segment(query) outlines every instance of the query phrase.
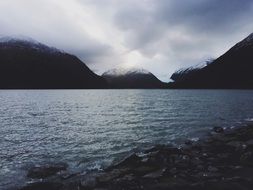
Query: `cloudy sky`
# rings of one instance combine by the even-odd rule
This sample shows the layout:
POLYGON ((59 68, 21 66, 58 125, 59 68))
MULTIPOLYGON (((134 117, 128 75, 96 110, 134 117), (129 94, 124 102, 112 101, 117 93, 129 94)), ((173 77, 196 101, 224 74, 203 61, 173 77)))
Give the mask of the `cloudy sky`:
POLYGON ((81 59, 94 71, 99 74, 109 69, 117 67, 141 67, 149 70, 154 73, 157 77, 164 81, 168 81, 171 75, 175 70, 193 65, 200 64, 211 58, 215 58, 222 54, 237 42, 253 32, 253 0, 138 0, 26 0, 0 0, 0 36, 27 36, 50 46, 54 46, 58 48, 76 55, 81 59))

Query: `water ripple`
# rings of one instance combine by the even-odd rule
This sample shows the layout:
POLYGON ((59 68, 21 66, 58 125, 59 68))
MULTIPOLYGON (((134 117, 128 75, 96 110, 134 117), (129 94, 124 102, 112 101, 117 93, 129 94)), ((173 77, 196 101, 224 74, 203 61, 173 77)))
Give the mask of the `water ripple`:
POLYGON ((0 98, 1 102, 0 113, 0 189, 4 189, 13 185, 20 185, 26 182, 25 174, 28 168, 35 164, 41 164, 51 162, 67 162, 70 166, 70 170, 84 172, 88 170, 98 170, 124 157, 133 151, 139 151, 155 144, 179 143, 185 138, 197 138, 214 126, 233 126, 252 121, 253 115, 253 91, 199 90, 97 90, 52 91, 0 91, 0 98), (12 182, 15 177, 15 183, 12 182))

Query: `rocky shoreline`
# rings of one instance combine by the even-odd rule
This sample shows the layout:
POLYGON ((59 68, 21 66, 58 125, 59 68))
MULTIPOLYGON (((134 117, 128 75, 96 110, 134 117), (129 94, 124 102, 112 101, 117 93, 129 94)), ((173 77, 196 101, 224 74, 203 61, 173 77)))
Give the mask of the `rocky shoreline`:
POLYGON ((122 161, 109 167, 103 171, 97 173, 81 174, 71 174, 67 172, 67 165, 60 163, 56 165, 31 168, 28 172, 27 176, 35 181, 20 189, 21 190, 102 190, 120 190, 126 189, 134 190, 145 189, 149 190, 153 189, 158 190, 169 189, 174 190, 199 190, 203 189, 208 190, 231 190, 245 190, 252 189, 253 185, 253 125, 249 125, 243 127, 225 130, 220 127, 215 127, 208 136, 196 142, 188 140, 181 147, 177 147, 168 145, 159 145, 148 150, 140 154, 133 154, 122 161))

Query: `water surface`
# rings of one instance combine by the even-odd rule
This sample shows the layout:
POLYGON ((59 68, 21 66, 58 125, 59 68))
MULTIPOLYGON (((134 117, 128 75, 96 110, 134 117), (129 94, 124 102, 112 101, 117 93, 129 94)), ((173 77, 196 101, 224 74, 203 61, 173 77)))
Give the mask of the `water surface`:
POLYGON ((100 169, 109 165, 115 160, 120 159, 133 151, 137 152, 156 144, 181 143, 182 139, 199 137, 215 126, 231 127, 250 121, 253 117, 253 91, 247 90, 59 90, 29 91, 17 91, 0 91, 0 189, 5 189, 18 185, 23 185, 27 180, 25 176, 27 171, 31 166, 57 162, 65 162, 69 164, 71 171, 79 171, 83 172, 96 169, 100 169))

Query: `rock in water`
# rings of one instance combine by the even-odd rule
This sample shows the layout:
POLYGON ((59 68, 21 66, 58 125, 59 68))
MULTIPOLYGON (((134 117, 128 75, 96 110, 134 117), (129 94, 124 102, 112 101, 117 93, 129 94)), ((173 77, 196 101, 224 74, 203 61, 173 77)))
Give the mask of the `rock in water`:
POLYGON ((224 130, 222 127, 215 127, 214 126, 213 131, 217 133, 221 133, 225 131, 224 130))

